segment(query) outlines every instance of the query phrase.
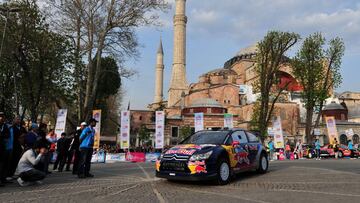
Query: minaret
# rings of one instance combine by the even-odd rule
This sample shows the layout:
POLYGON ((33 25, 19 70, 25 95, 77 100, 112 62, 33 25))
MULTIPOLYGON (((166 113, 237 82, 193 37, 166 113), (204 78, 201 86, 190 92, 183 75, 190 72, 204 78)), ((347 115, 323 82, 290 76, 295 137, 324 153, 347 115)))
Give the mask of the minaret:
POLYGON ((164 65, 164 61, 163 63, 164 56, 162 42, 160 38, 160 44, 157 52, 156 67, 156 71, 155 89, 154 103, 161 103, 163 100, 163 81, 164 65))
POLYGON ((186 25, 187 21, 186 12, 186 0, 175 0, 176 4, 174 20, 174 46, 172 74, 170 84, 168 99, 168 107, 177 106, 181 106, 181 95, 188 92, 188 86, 186 78, 186 25))

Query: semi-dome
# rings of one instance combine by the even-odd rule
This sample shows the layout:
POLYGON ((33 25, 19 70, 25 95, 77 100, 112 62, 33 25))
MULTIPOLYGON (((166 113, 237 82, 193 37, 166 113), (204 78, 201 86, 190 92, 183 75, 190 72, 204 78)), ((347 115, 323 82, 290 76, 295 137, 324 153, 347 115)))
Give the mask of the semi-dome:
POLYGON ((192 108, 197 107, 217 107, 222 108, 222 105, 220 103, 213 99, 209 98, 199 98, 201 99, 197 99, 193 101, 190 107, 192 108))
POLYGON ((323 111, 332 110, 347 110, 342 105, 337 103, 333 101, 332 102, 324 107, 323 111))

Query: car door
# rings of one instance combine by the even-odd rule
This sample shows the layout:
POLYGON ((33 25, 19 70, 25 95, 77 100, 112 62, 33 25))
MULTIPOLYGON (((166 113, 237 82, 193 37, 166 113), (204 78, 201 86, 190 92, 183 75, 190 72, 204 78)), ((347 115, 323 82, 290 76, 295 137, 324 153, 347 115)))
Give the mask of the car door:
POLYGON ((234 146, 236 161, 237 159, 237 168, 241 170, 245 170, 251 167, 251 163, 249 159, 249 155, 250 155, 247 137, 245 132, 241 130, 242 131, 237 131, 233 132, 231 136, 233 140, 234 141, 240 143, 236 146, 234 146))
POLYGON ((249 154, 250 152, 249 158, 251 165, 254 165, 256 163, 257 159, 257 157, 259 149, 259 142, 258 137, 257 137, 253 134, 249 132, 246 132, 248 140, 248 144, 249 154))

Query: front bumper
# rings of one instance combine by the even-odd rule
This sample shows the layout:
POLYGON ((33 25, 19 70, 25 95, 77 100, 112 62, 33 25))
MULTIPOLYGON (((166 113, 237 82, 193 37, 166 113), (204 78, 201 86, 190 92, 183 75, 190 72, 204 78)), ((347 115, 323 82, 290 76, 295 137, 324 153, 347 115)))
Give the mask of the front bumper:
POLYGON ((216 179, 217 175, 217 173, 206 173, 192 174, 181 172, 162 171, 156 171, 156 177, 163 178, 171 180, 175 180, 194 181, 203 181, 212 180, 216 179))

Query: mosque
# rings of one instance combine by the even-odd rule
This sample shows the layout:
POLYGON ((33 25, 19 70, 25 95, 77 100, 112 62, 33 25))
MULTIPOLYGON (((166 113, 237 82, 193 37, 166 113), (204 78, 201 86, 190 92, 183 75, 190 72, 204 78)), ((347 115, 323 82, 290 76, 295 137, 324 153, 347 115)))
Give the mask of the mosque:
MULTIPOLYGON (((145 125, 148 129, 155 129, 154 116, 156 110, 164 110, 166 115, 165 142, 168 145, 176 144, 179 140, 179 132, 181 127, 190 126, 194 132, 194 113, 204 112, 204 128, 221 129, 224 125, 224 113, 233 114, 234 127, 249 129, 255 103, 258 94, 254 91, 253 84, 257 77, 254 70, 257 51, 256 44, 242 49, 228 60, 224 62, 224 66, 200 75, 197 82, 189 84, 186 78, 186 27, 187 23, 186 10, 186 0, 175 0, 173 62, 169 89, 167 93, 167 100, 165 100, 163 87, 164 75, 164 52, 161 40, 157 53, 155 73, 155 90, 153 103, 148 105, 149 110, 131 110, 131 123, 132 129, 131 134, 136 135, 141 125, 145 125)), ((277 88, 283 88, 287 85, 286 89, 276 106, 274 115, 281 117, 284 135, 287 139, 292 140, 305 137, 305 110, 300 98, 302 88, 292 74, 290 66, 285 59, 277 75, 280 82, 277 88)), ((323 116, 330 115, 335 116, 340 126, 338 126, 339 135, 343 136, 348 128, 352 128, 355 133, 352 137, 343 137, 342 140, 354 139, 354 143, 359 143, 360 123, 360 108, 357 107, 360 102, 360 93, 347 92, 342 94, 336 99, 329 101, 323 112, 323 116)), ((323 125, 322 130, 323 137, 322 142, 326 143, 326 130, 323 125)), ((132 141, 139 145, 139 141, 135 135, 132 141)))

